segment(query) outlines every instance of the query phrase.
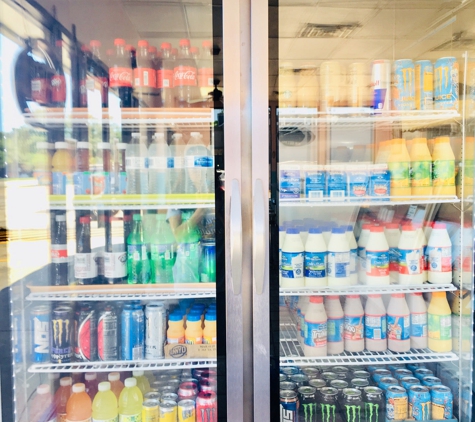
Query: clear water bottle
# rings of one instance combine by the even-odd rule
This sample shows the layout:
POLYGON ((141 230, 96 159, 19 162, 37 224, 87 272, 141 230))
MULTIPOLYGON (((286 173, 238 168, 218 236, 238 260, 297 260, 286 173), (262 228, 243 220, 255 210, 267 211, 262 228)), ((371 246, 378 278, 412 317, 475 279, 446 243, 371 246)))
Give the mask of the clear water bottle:
POLYGON ((190 194, 199 193, 207 193, 211 192, 212 186, 211 180, 215 179, 210 177, 214 172, 213 159, 208 148, 204 145, 202 135, 198 132, 192 132, 190 139, 186 147, 185 152, 186 186, 186 193, 190 194))
POLYGON ((133 133, 132 136, 131 143, 127 145, 126 152, 127 190, 126 188, 127 194, 148 194, 148 185, 147 160, 147 148, 146 146, 147 140, 145 136, 141 137, 139 133, 133 133))
POLYGON ((166 140, 164 133, 156 133, 153 137, 153 142, 150 144, 148 152, 148 165, 149 187, 149 193, 154 194, 165 194, 170 193, 170 178, 169 174, 172 169, 172 160, 170 160, 170 168, 169 165, 169 160, 171 156, 171 152, 166 140))
POLYGON ((169 161, 170 167, 170 188, 171 192, 181 194, 185 193, 185 176, 184 159, 185 145, 182 133, 175 133, 172 137, 172 141, 170 144, 170 148, 171 156, 172 160, 169 161))

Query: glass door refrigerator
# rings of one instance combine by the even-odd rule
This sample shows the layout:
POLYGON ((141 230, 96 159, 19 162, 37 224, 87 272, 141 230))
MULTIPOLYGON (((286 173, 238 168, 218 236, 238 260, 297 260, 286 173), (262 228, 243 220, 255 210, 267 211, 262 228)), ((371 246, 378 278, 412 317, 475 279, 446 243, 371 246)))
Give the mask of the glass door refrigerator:
POLYGON ((253 140, 271 140, 253 144, 254 240, 254 371, 254 400, 254 420, 314 422, 369 422, 412 420, 472 421, 473 152, 473 100, 474 4, 469 1, 275 1, 252 2, 252 20, 253 108, 253 140))
MULTIPOLYGON (((249 330, 240 282, 240 222, 239 177, 235 175, 225 191, 225 164, 231 156, 235 174, 240 168, 240 158, 234 153, 240 141, 224 125, 223 78, 234 65, 236 50, 229 35, 223 40, 223 28, 234 29, 233 8, 222 9, 220 2, 97 1, 0 1, 0 122, 2 161, 3 234, 1 386, 2 420, 7 421, 193 421, 244 420, 243 391, 244 362, 250 362, 251 355, 244 356, 243 331, 249 330), (233 248, 229 250, 228 226, 232 225, 233 248), (234 212, 228 209, 232 190, 234 212), (232 254, 234 267, 228 264, 232 254)), ((229 121, 239 120, 239 109, 229 109, 229 121)), ((235 92, 230 91, 227 102, 236 102, 235 92)))

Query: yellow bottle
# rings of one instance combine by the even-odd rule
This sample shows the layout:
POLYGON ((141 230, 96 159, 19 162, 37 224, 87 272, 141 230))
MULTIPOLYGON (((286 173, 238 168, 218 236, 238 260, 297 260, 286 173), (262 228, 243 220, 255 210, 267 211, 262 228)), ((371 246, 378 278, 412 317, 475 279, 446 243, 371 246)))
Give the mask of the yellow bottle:
POLYGON ((173 312, 169 317, 167 333, 167 344, 185 344, 185 331, 183 317, 181 314, 173 312))
POLYGON ((144 371, 140 370, 135 370, 137 371, 133 371, 133 376, 136 380, 136 384, 138 388, 139 388, 143 395, 147 394, 150 390, 150 386, 149 381, 145 375, 144 376, 144 371))
POLYGON ((469 291, 465 290, 462 291, 458 290, 454 292, 454 297, 451 308, 452 312, 452 321, 453 343, 452 341, 453 351, 458 352, 461 345, 462 352, 470 352, 471 348, 471 337, 472 333, 471 322, 471 317, 472 313, 471 306, 471 295, 469 291))
POLYGON ((185 332, 185 344, 202 344, 203 333, 201 315, 197 313, 190 313, 187 318, 187 326, 185 332))
POLYGON ((205 325, 203 331, 203 343, 206 344, 216 344, 216 338, 217 340, 216 333, 216 313, 212 311, 208 311, 208 312, 205 317, 205 325))
POLYGON ((460 198, 465 198, 473 196, 474 182, 474 175, 475 139, 474 137, 466 137, 464 152, 463 153, 464 157, 462 157, 462 149, 460 152, 460 157, 457 175, 457 196, 460 198), (461 187, 463 182, 463 188, 461 187))
POLYGON ((428 148, 426 138, 416 138, 412 140, 412 146, 410 154, 411 162, 411 170, 410 174, 411 178, 411 190, 412 196, 432 196, 432 158, 428 148))
POLYGON ((446 297, 446 292, 433 292, 431 301, 428 308, 428 348, 433 351, 442 353, 451 351, 452 347, 451 310, 446 297))
POLYGON ((390 151, 388 159, 388 163, 390 175, 390 190, 391 200, 397 201, 398 200, 407 200, 411 195, 410 176, 409 172, 411 159, 407 150, 404 139, 393 139, 390 144, 390 151))
POLYGON ((56 142, 55 147, 56 151, 53 156, 51 164, 52 164, 52 191, 53 195, 66 195, 66 185, 72 181, 72 174, 74 167, 74 162, 69 150, 67 142, 56 142))
POLYGON ((455 196, 456 192, 455 185, 455 157, 450 144, 450 137, 440 137, 435 140, 432 156, 433 162, 433 171, 432 175, 433 181, 433 195, 440 196, 455 196))
POLYGON ((380 164, 387 163, 390 151, 390 149, 391 141, 387 140, 389 141, 382 141, 380 142, 378 147, 377 152, 375 159, 375 164, 380 164))

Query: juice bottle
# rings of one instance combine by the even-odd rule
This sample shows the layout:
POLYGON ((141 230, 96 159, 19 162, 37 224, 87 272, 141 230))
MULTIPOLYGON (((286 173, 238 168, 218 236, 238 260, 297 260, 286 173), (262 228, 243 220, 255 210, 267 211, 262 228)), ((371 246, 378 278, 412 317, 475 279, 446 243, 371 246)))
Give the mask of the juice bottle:
POLYGON ((98 392, 93 401, 92 406, 92 422, 118 422, 118 406, 117 399, 115 395, 111 390, 111 384, 108 382, 101 382, 98 386, 98 392))
POLYGON ((55 403, 56 407, 57 417, 58 422, 64 422, 66 419, 66 406, 70 396, 71 396, 72 378, 70 377, 64 377, 60 379, 60 388, 56 392, 54 398, 55 403))
POLYGON ((323 303, 323 296, 311 296, 310 301, 305 314, 305 322, 306 328, 304 344, 304 355, 308 357, 321 356, 327 356, 327 317, 323 303))
POLYGON ((423 284, 423 269, 421 265, 423 252, 419 243, 418 233, 412 225, 404 225, 402 228, 401 234, 398 246, 399 254, 399 284, 423 284))
POLYGON ((29 407, 29 421, 34 422, 52 422, 56 421, 56 417, 55 406, 53 401, 53 397, 50 391, 50 386, 47 384, 40 384, 36 390, 36 394, 33 399, 29 407))
POLYGON ((358 282, 357 262, 358 252, 358 246, 354 234, 354 230, 352 225, 348 225, 346 228, 346 236, 349 243, 350 251, 350 284, 355 286, 358 282))
POLYGON ((203 344, 216 344, 217 341, 216 336, 216 311, 209 310, 206 314, 205 319, 205 325, 203 331, 203 344))
POLYGON ((84 385, 85 383, 85 389, 86 393, 90 396, 91 400, 93 400, 98 390, 98 386, 97 375, 94 373, 86 373, 85 376, 85 380, 84 385))
POLYGON ((185 344, 185 331, 183 318, 182 314, 174 311, 169 317, 168 323, 167 336, 167 344, 185 344))
POLYGON ((437 137, 435 140, 432 156, 433 162, 433 172, 432 176, 433 180, 433 195, 440 196, 455 196, 456 192, 455 183, 455 157, 450 144, 450 137, 437 137))
POLYGON ((404 139, 392 139, 390 146, 390 152, 388 160, 388 163, 390 175, 390 180, 391 200, 404 200, 411 196, 411 189, 409 173, 411 159, 407 150, 404 139))
POLYGON ((389 248, 389 268, 390 284, 397 284, 399 281, 399 257, 398 246, 400 238, 400 234, 399 225, 396 223, 388 223, 385 227, 385 232, 386 238, 389 248))
POLYGON ((286 232, 285 240, 282 249, 282 262, 281 266, 282 284, 284 288, 304 287, 305 283, 304 274, 304 246, 300 236, 299 230, 294 228, 289 228, 286 232))
POLYGON ((305 245, 304 259, 304 263, 305 287, 327 286, 327 273, 326 269, 327 263, 327 247, 320 228, 311 228, 305 245))
POLYGON ((344 350, 350 352, 361 352, 365 349, 364 330, 364 310, 359 295, 348 295, 345 302, 344 309, 345 320, 344 321, 344 350))
POLYGON ((127 378, 125 381, 125 387, 121 392, 118 405, 119 405, 119 418, 120 422, 134 422, 141 421, 142 411, 143 396, 141 391, 137 386, 137 382, 135 378, 127 378))
POLYGON ((387 310, 387 327, 388 349, 395 352, 408 352, 411 346, 410 337, 410 314, 404 293, 393 293, 391 297, 387 310))
POLYGON ((451 311, 451 310, 446 297, 446 292, 433 292, 431 300, 428 309, 428 348, 435 352, 450 352, 452 348, 451 311))
POLYGON ((370 234, 368 239, 368 243, 366 247, 366 285, 389 285, 390 281, 389 272, 389 247, 384 232, 384 228, 381 226, 372 226, 370 230, 370 234))
POLYGON ((187 318, 185 334, 185 344, 202 344, 203 332, 202 326, 201 315, 197 313, 190 313, 187 318))
POLYGON ((82 383, 75 383, 72 388, 72 394, 69 399, 67 403, 66 410, 66 422, 90 422, 92 414, 92 403, 91 399, 85 390, 85 385, 82 383))
POLYGON ((136 380, 136 384, 138 388, 139 388, 143 395, 147 394, 150 390, 150 385, 148 380, 146 376, 145 378, 144 371, 142 370, 135 370, 137 371, 133 371, 133 376, 136 380))
POLYGON ((416 349, 422 349, 427 348, 427 331, 428 327, 427 318, 427 308, 422 293, 410 293, 408 299, 408 304, 410 312, 410 338, 411 348, 416 349))
POLYGON ((366 223, 362 225, 362 229, 358 241, 358 278, 360 283, 366 284, 366 246, 370 234, 370 230, 373 225, 366 223))
POLYGON ((471 335, 472 330, 471 323, 471 317, 472 313, 471 306, 471 295, 469 290, 458 290, 454 292, 454 299, 451 306, 452 314, 452 323, 453 339, 452 343, 454 351, 470 352, 471 348, 471 335), (460 319, 461 321, 461 328, 460 325, 460 319))
POLYGON ((328 244, 328 264, 327 268, 328 274, 328 286, 345 286, 350 285, 350 250, 349 243, 346 236, 346 230, 341 228, 333 228, 329 243, 328 244))
POLYGON ((417 242, 422 251, 421 259, 422 277, 424 283, 428 280, 428 272, 429 266, 428 264, 427 239, 422 229, 422 225, 418 223, 413 225, 416 230, 417 242))
POLYGON ((74 191, 76 195, 80 195, 91 194, 92 190, 91 177, 89 163, 89 153, 90 145, 88 141, 87 136, 85 136, 85 141, 81 140, 77 143, 76 162, 76 167, 73 176, 74 187, 74 191))
POLYGON ((53 195, 65 195, 67 182, 71 179, 71 176, 74 169, 74 162, 67 144, 66 142, 55 142, 55 147, 56 151, 53 156, 52 161, 52 191, 53 195))
POLYGON ((115 372, 108 374, 108 379, 111 385, 110 389, 115 395, 117 399, 118 400, 122 391, 124 387, 124 385, 120 379, 120 374, 116 372, 115 372))
POLYGON ((37 151, 35 155, 35 165, 33 173, 34 178, 36 178, 39 186, 48 186, 48 193, 50 193, 51 183, 52 173, 51 175, 52 161, 52 155, 50 152, 54 145, 48 142, 37 142, 36 147, 37 151))
POLYGON ((473 195, 474 185, 474 168, 475 146, 475 137, 466 137, 465 143, 465 147, 460 153, 460 158, 459 169, 457 175, 457 196, 460 198, 466 198, 473 195))
POLYGON ((452 284, 452 244, 446 228, 446 224, 435 222, 433 227, 427 248, 428 264, 428 279, 430 283, 443 284, 452 284))
POLYGON ((387 348, 387 323, 386 310, 380 294, 368 295, 365 307, 365 346, 368 351, 377 352, 385 351, 387 348))
POLYGON ((415 138, 412 142, 412 147, 410 152, 411 164, 411 170, 410 174, 411 184, 411 193, 413 197, 423 196, 428 197, 432 195, 432 157, 427 146, 427 142, 426 138, 415 138))
POLYGON ((331 295, 326 297, 325 304, 325 309, 327 316, 327 353, 331 355, 343 353, 344 349, 343 329, 344 327, 344 313, 338 296, 331 295))

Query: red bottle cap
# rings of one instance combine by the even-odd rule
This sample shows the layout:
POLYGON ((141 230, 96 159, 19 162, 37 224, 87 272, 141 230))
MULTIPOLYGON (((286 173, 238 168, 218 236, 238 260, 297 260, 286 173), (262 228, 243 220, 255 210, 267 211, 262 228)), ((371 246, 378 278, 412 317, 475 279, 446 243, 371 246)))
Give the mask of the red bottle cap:
POLYGON ((364 225, 363 223, 362 229, 365 230, 370 230, 372 226, 373 225, 369 223, 365 223, 364 225))
POLYGON ((125 46, 126 43, 124 39, 123 39, 118 38, 114 40, 114 45, 117 46, 125 46))
POLYGON ((335 295, 330 295, 326 297, 329 299, 330 299, 334 300, 339 299, 339 296, 335 295))
POLYGON ((88 216, 82 216, 84 217, 80 217, 80 223, 83 224, 89 224, 90 222, 90 217, 88 216))
POLYGON ((153 46, 150 46, 148 49, 148 51, 151 53, 155 53, 156 55, 157 51, 157 48, 153 46))
POLYGON ((433 229, 446 229, 446 224, 444 223, 439 222, 435 222, 433 225, 433 229))
POLYGON ((161 49, 171 49, 171 43, 167 42, 163 42, 161 45, 161 49))
POLYGON ((90 42, 90 46, 93 47, 101 47, 101 42, 97 40, 91 40, 90 42))
POLYGON ((402 231, 414 231, 414 227, 410 224, 404 224, 402 227, 402 231))
POLYGON ((384 230, 385 229, 381 226, 373 226, 370 228, 370 232, 377 232, 375 233, 379 232, 383 232, 384 230))
POLYGON ((381 298, 381 294, 372 294, 368 295, 368 297, 373 298, 381 298))
POLYGON ((202 47, 205 48, 211 48, 212 46, 212 42, 210 40, 206 40, 202 42, 202 47))
POLYGON ((181 39, 179 42, 179 46, 182 47, 190 47, 190 40, 188 39, 181 39))
POLYGON ((310 303, 323 303, 323 297, 321 296, 311 296, 310 299, 310 303))
POLYGON ((141 47, 148 47, 149 45, 148 41, 144 40, 139 40, 138 42, 138 46, 141 47))

